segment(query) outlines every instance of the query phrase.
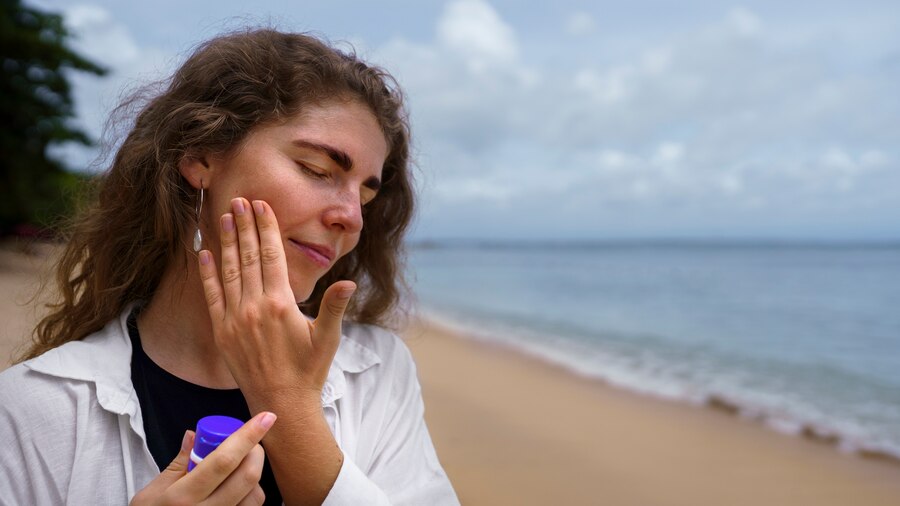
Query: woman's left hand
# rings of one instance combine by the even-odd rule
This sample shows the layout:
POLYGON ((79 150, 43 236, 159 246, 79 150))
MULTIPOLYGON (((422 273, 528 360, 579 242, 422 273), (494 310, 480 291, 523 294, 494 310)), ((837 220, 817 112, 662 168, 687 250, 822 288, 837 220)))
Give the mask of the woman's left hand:
POLYGON ((352 281, 338 281, 325 291, 318 317, 312 322, 302 314, 297 305, 290 285, 284 247, 276 218, 270 206, 263 201, 254 201, 252 205, 244 198, 234 198, 231 203, 233 212, 222 216, 220 222, 221 252, 221 280, 212 254, 205 250, 200 252, 200 273, 212 322, 214 338, 231 372, 254 412, 265 410, 279 412, 282 402, 299 403, 309 409, 321 413, 321 392, 340 340, 343 314, 356 287, 352 281))

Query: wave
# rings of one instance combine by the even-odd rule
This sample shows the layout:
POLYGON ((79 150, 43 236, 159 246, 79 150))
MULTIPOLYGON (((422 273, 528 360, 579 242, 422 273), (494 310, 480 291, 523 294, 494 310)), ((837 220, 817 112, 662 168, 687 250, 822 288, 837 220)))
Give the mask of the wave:
MULTIPOLYGON (((715 410, 721 413, 757 422, 774 431, 831 446, 841 452, 900 464, 900 435, 880 433, 867 425, 865 415, 851 413, 838 416, 820 404, 806 402, 801 395, 788 389, 777 390, 752 387, 762 373, 742 371, 723 371, 721 365, 699 359, 704 354, 696 350, 680 351, 691 360, 673 360, 673 350, 661 353, 650 346, 623 348, 612 339, 600 346, 595 342, 525 328, 521 325, 483 317, 473 318, 471 314, 455 314, 452 310, 422 307, 419 316, 430 323, 472 339, 500 345, 563 368, 579 376, 643 395, 715 410)), ((886 419, 894 426, 900 426, 900 411, 886 413, 884 404, 868 407, 868 417, 886 419)))

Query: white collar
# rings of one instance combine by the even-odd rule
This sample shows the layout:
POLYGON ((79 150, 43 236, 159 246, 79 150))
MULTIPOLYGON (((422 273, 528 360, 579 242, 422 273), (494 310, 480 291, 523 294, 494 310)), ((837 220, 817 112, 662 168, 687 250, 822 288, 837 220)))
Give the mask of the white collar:
MULTIPOLYGON (((127 328, 127 318, 135 304, 129 304, 116 320, 111 321, 102 329, 80 340, 66 343, 22 364, 37 372, 62 378, 95 383, 98 403, 106 410, 119 415, 126 414, 131 415, 133 425, 138 404, 136 395, 131 379, 131 343, 127 328)), ((322 406, 332 404, 343 396, 346 388, 345 374, 359 373, 381 362, 380 357, 372 350, 355 339, 354 324, 345 325, 345 331, 328 374, 322 393, 322 406)))

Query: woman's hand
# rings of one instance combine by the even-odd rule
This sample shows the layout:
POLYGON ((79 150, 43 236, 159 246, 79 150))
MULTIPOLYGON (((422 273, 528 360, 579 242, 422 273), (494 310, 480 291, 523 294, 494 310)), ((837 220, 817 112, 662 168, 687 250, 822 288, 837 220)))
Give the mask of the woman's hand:
POLYGON ((265 412, 257 415, 229 437, 188 474, 187 466, 194 439, 194 432, 186 432, 180 452, 164 471, 133 497, 130 506, 201 504, 234 505, 263 505, 265 496, 258 482, 262 472, 265 454, 259 443, 277 418, 271 413, 265 412))
POLYGON ((298 309, 290 283, 283 242, 276 218, 270 206, 262 201, 254 201, 252 205, 244 198, 236 198, 232 200, 232 212, 221 216, 221 280, 212 255, 207 251, 200 252, 200 272, 212 322, 214 338, 232 374, 245 396, 252 411, 265 409, 280 412, 286 403, 299 404, 309 416, 321 412, 321 391, 340 341, 342 316, 355 287, 351 281, 341 281, 329 287, 324 296, 320 313, 316 321, 309 321, 298 309))
POLYGON ((351 281, 339 281, 328 288, 323 297, 319 314, 315 321, 309 321, 298 309, 290 283, 281 232, 271 207, 263 201, 254 201, 252 208, 245 198, 232 199, 232 213, 227 213, 220 219, 221 255, 221 281, 212 254, 206 250, 199 252, 200 273, 209 310, 215 342, 252 412, 273 411, 282 415, 282 422, 266 438, 267 454, 285 504, 321 503, 329 492, 343 464, 343 455, 335 440, 325 419, 321 403, 321 392, 340 341, 343 314, 356 287, 351 281))

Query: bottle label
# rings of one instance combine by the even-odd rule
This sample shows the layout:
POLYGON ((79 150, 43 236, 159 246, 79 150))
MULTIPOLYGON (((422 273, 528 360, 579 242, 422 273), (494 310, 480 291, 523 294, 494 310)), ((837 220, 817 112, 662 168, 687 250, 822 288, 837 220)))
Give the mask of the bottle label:
POLYGON ((188 464, 188 473, 201 462, 202 462, 203 458, 198 455, 192 450, 190 454, 190 460, 188 464))

